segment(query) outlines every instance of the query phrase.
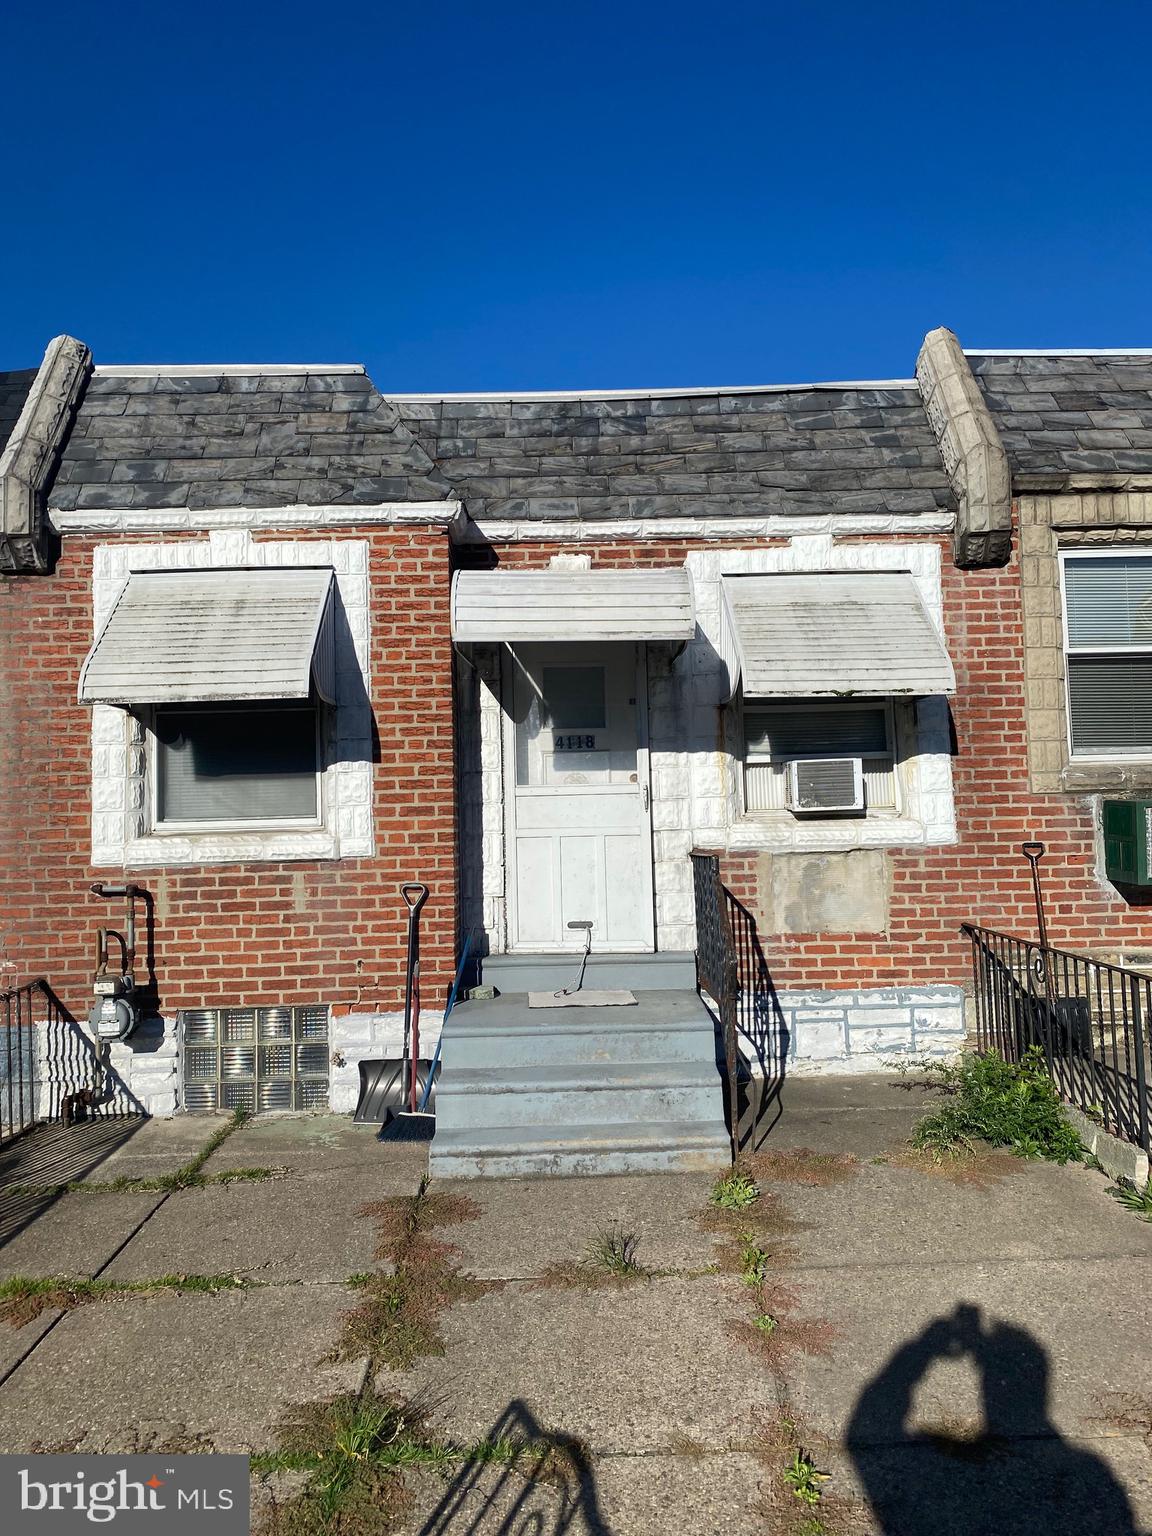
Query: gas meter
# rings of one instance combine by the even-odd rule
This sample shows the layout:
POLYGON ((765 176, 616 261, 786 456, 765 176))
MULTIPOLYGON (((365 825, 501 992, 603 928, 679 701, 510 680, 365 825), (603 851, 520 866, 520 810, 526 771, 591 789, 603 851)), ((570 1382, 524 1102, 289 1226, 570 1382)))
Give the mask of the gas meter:
POLYGON ((125 933, 101 927, 97 930, 96 966, 93 978, 94 1003, 89 1015, 89 1021, 98 1040, 126 1040, 140 1023, 140 1009, 134 972, 136 942, 134 901, 140 890, 135 885, 114 886, 97 883, 91 887, 92 894, 106 899, 125 896, 127 907, 125 933), (116 971, 109 966, 109 940, 115 940, 119 947, 120 968, 116 971))

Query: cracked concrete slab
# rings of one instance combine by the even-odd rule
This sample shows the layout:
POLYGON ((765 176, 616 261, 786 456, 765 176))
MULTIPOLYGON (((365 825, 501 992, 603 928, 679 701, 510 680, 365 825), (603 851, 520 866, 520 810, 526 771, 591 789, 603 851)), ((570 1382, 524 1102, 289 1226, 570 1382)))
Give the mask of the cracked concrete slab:
POLYGON ((366 1192, 341 1172, 329 1172, 305 1179, 293 1174, 282 1179, 214 1185, 176 1192, 107 1271, 111 1279, 138 1279, 165 1273, 240 1273, 262 1282, 343 1281, 351 1274, 373 1268, 374 1225, 356 1214, 366 1192))
POLYGON ((1044 1436, 1054 1427, 1070 1435, 1096 1432, 1102 1393, 1147 1393, 1152 1377, 1152 1339, 1145 1325, 1152 1264, 1125 1258, 1006 1261, 801 1269, 786 1278, 799 1284, 803 1314, 828 1317, 840 1332, 830 1358, 797 1359, 789 1370, 796 1404, 820 1433, 838 1439, 853 1431, 881 1441, 899 1425, 898 1406, 935 1421, 988 1417, 999 1433, 1044 1436))
POLYGON ((69 1312, 6 1382, 0 1395, 0 1451, 75 1444, 85 1451, 122 1452, 144 1442, 174 1443, 193 1436, 219 1450, 243 1453, 270 1447, 275 1423, 288 1404, 358 1387, 363 1376, 363 1362, 334 1364, 327 1358, 338 1336, 340 1314, 349 1302, 342 1287, 297 1286, 210 1295, 165 1293, 90 1304, 69 1312))
POLYGON ((346 1115, 319 1114, 313 1115, 258 1117, 234 1132, 204 1165, 205 1174, 243 1166, 283 1166, 299 1174, 328 1174, 340 1170, 358 1179, 364 1200, 414 1192, 427 1167, 427 1134, 408 1139, 389 1129, 381 1137, 376 1127, 355 1125, 346 1115))
POLYGON ((590 1291, 569 1291, 514 1284, 445 1313, 441 1321, 446 1358, 420 1361, 409 1373, 380 1372, 381 1389, 428 1395, 439 1428, 465 1441, 489 1432, 494 1405, 520 1403, 539 1423, 585 1440, 593 1452, 668 1452, 678 1437, 697 1441, 706 1449, 727 1449, 747 1433, 750 1412, 769 1411, 776 1398, 769 1374, 729 1338, 728 1323, 744 1315, 742 1288, 730 1279, 711 1276, 695 1279, 667 1278, 590 1291))
POLYGON ((36 1276, 64 1275, 90 1277, 96 1274, 164 1198, 159 1194, 70 1193, 44 1202, 35 1202, 26 1213, 26 1221, 0 1248, 0 1279, 17 1275, 36 1276))
POLYGON ((510 1532, 538 1532, 543 1536, 665 1536, 674 1527, 677 1536, 714 1536, 734 1525, 734 1512, 746 1510, 756 1502, 766 1472, 762 1463, 750 1454, 740 1452, 696 1455, 617 1455, 594 1457, 578 1470, 562 1468, 547 1481, 532 1481, 513 1466, 466 1467, 450 1477, 425 1471, 406 1477, 414 1502, 401 1530, 407 1536, 509 1536, 510 1532), (674 1526, 668 1511, 676 1510, 674 1526))
POLYGON ((842 1264, 847 1254, 855 1264, 966 1263, 981 1259, 1038 1259, 1102 1253, 1152 1260, 1152 1224, 1141 1223, 1106 1195, 1107 1180, 1087 1168, 1003 1158, 1006 1173, 985 1187, 955 1183, 934 1170, 863 1163, 854 1175, 830 1187, 811 1188, 783 1179, 760 1178, 760 1182, 805 1226, 799 1241, 805 1265, 842 1264))
POLYGON ((465 1254, 465 1267, 482 1278, 524 1278, 537 1276, 550 1265, 579 1259, 596 1236, 612 1228, 637 1235, 637 1262, 653 1269, 698 1270, 712 1262, 712 1238, 699 1227, 696 1216, 705 1211, 714 1176, 706 1174, 658 1174, 579 1178, 436 1181, 434 1189, 465 1196, 481 1206, 481 1219, 454 1227, 448 1236, 465 1254))

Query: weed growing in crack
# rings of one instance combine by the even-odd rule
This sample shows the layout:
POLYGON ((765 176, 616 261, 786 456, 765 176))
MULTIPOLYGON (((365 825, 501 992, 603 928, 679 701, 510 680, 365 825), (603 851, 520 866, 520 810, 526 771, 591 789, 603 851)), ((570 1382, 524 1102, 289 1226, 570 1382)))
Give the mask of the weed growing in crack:
POLYGON ((391 1272, 356 1273, 347 1282, 361 1294, 359 1304, 345 1315, 335 1358, 352 1359, 367 1356, 372 1364, 407 1370, 423 1355, 443 1356, 444 1346, 438 1326, 441 1313, 452 1304, 474 1300, 497 1288, 500 1282, 482 1282, 462 1271, 460 1249, 425 1235, 431 1227, 473 1220, 481 1213, 475 1203, 463 1197, 429 1192, 429 1179, 425 1175, 415 1195, 373 1202, 362 1207, 359 1214, 377 1222, 376 1258, 391 1264, 391 1272))
POLYGON ((550 1440, 531 1441, 507 1435, 463 1445, 439 1439, 430 1432, 427 1408, 367 1389, 290 1409, 280 1423, 277 1450, 250 1457, 252 1472, 264 1480, 269 1497, 258 1528, 266 1536, 375 1536, 393 1529, 412 1503, 402 1477, 407 1468, 426 1467, 441 1471, 464 1463, 509 1465, 521 1470, 528 1479, 547 1478, 550 1461, 559 1448, 550 1440), (303 1488, 279 1499, 266 1481, 280 1473, 303 1474, 303 1488))
POLYGON ((809 1187, 826 1187, 844 1182, 857 1176, 861 1166, 858 1158, 850 1154, 826 1153, 803 1147, 756 1153, 747 1158, 748 1167, 758 1180, 764 1182, 787 1182, 809 1187))
POLYGON ((216 1275, 172 1274, 139 1281, 122 1281, 61 1276, 39 1277, 14 1276, 0 1282, 0 1320, 19 1329, 48 1309, 70 1310, 84 1304, 164 1291, 217 1294, 223 1291, 246 1290, 255 1283, 237 1273, 216 1275))
POLYGON ((828 1474, 818 1470, 810 1455, 797 1447, 792 1459, 782 1472, 782 1477, 797 1499, 810 1506, 818 1504, 823 1496, 821 1484, 828 1481, 828 1474))
POLYGON ((733 1168, 720 1176, 715 1183, 709 1197, 710 1204, 720 1210, 727 1211, 742 1211, 747 1209, 760 1199, 761 1192, 754 1179, 738 1169, 733 1168))
POLYGON ((1108 1193, 1125 1208, 1132 1211, 1145 1221, 1152 1222, 1152 1176, 1142 1189, 1132 1181, 1122 1178, 1117 1180, 1116 1184, 1108 1189, 1108 1193))
POLYGON ((612 1227, 596 1234, 586 1248, 584 1257, 586 1264, 623 1278, 638 1278, 646 1276, 648 1271, 636 1261, 638 1238, 636 1234, 618 1227, 612 1227))

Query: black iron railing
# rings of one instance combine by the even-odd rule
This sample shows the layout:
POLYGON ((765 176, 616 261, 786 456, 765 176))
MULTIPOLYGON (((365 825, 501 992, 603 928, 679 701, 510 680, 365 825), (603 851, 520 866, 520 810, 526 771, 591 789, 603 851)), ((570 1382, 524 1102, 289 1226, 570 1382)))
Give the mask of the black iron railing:
POLYGON ((39 979, 0 994, 0 1145, 41 1123, 112 1118, 139 1114, 141 1110, 105 1057, 56 996, 46 981, 39 979))
POLYGON ((971 941, 978 1041, 982 1049, 994 1049, 1009 1060, 1018 1061, 1026 1049, 1038 1045, 1063 1098, 1089 1115, 1107 1131, 1147 1151, 1151 1150, 1148 1087, 1149 1022, 1152 1018, 1152 976, 965 923, 962 928, 971 941))
POLYGON ((724 888, 721 882, 718 856, 694 851, 690 856, 692 864, 696 931, 697 986, 711 997, 716 1006, 722 1032, 726 1075, 727 1107, 734 1161, 739 1149, 738 1060, 737 1035, 740 990, 735 947, 724 888))

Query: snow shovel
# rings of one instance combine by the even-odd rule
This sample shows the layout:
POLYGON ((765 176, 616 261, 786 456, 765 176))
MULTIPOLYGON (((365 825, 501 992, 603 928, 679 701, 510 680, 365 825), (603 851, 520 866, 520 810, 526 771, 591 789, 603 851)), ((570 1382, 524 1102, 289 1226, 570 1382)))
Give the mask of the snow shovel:
POLYGON ((419 976, 419 914, 429 894, 427 886, 417 882, 406 882, 399 890, 408 912, 406 981, 402 1054, 400 1059, 367 1060, 359 1062, 360 1094, 353 1123, 381 1125, 415 1110, 419 1095, 432 1080, 432 1062, 418 1058, 419 976), (414 1039, 414 1004, 416 1031, 414 1039))

